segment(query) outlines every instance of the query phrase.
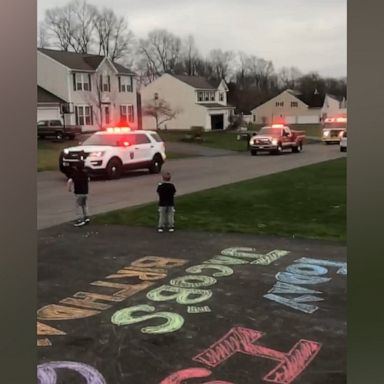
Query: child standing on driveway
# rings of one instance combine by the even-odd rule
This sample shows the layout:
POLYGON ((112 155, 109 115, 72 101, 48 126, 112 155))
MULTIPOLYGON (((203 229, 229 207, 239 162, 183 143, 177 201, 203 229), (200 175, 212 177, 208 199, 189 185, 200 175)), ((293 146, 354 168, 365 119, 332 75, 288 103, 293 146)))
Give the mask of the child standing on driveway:
POLYGON ((171 183, 171 175, 168 171, 162 174, 163 181, 159 183, 157 188, 157 192, 159 196, 159 213, 158 232, 163 232, 166 227, 169 232, 174 232, 174 213, 175 211, 174 196, 176 192, 176 189, 173 183, 171 183))
POLYGON ((89 189, 89 177, 84 165, 84 161, 79 161, 75 167, 70 178, 67 183, 68 188, 69 192, 74 192, 76 200, 76 207, 78 215, 78 219, 74 222, 73 226, 79 227, 89 223, 88 210, 87 202, 89 189))

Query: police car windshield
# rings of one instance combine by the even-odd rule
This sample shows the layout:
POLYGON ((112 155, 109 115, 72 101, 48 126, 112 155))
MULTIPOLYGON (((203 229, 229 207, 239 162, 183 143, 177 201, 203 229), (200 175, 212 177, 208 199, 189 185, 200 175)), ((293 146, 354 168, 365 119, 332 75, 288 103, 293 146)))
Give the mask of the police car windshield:
POLYGON ((120 145, 117 143, 127 140, 127 135, 107 134, 94 134, 84 141, 82 145, 91 145, 112 146, 116 146, 120 145))

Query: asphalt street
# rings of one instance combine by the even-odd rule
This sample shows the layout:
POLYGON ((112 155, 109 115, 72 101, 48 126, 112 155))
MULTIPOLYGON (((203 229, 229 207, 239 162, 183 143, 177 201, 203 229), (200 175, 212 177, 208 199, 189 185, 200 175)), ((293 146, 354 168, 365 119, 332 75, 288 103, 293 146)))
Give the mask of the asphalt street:
POLYGON ((92 225, 75 229, 68 223, 39 231, 38 286, 38 384, 175 384, 182 383, 253 384, 257 383, 298 384, 346 384, 346 248, 340 243, 233 234, 201 233, 187 231, 159 234, 152 229, 92 225))
MULTIPOLYGON (((322 144, 312 144, 304 146, 304 151, 299 154, 286 153, 280 156, 272 156, 265 154, 252 157, 249 153, 235 154, 229 154, 225 151, 214 151, 208 155, 167 161, 163 169, 171 172, 177 189, 177 194, 181 195, 244 180, 321 162, 346 156, 340 152, 338 146, 326 146, 322 144)), ((150 175, 144 170, 130 173, 119 180, 96 180, 90 183, 90 213, 94 214, 155 201, 157 197, 155 192, 157 183, 161 180, 159 175, 150 175)), ((38 199, 37 206, 37 226, 39 230, 70 221, 75 215, 73 196, 66 190, 66 178, 59 172, 51 171, 37 173, 37 182, 38 199)))

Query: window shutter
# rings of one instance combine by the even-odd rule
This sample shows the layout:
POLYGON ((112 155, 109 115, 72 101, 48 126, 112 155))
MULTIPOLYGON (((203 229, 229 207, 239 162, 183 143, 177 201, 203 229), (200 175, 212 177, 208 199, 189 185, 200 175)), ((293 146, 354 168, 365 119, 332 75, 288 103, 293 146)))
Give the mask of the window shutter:
POLYGON ((76 73, 74 73, 72 74, 73 78, 73 90, 76 91, 76 73))
POLYGON ((100 75, 100 79, 99 88, 101 92, 103 89, 103 77, 104 76, 100 75))
POLYGON ((121 78, 122 77, 118 76, 118 87, 120 93, 121 91, 121 78))
POLYGON ((89 86, 89 91, 92 91, 91 78, 91 74, 88 74, 89 86))
POLYGON ((78 108, 76 105, 75 110, 75 115, 76 125, 80 125, 79 123, 78 112, 78 108))
POLYGON ((111 91, 111 87, 110 76, 109 74, 107 78, 108 80, 108 91, 110 92, 111 91))
POLYGON ((90 106, 90 120, 92 126, 93 124, 93 106, 90 106))

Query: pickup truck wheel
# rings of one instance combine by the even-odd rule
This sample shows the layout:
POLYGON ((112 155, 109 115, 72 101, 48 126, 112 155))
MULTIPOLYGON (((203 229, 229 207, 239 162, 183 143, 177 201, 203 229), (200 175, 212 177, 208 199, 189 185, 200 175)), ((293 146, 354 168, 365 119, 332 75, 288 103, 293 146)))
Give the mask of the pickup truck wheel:
POLYGON ((251 154, 252 156, 256 156, 257 154, 257 150, 251 150, 251 154))
POLYGON ((106 168, 106 172, 108 179, 119 179, 121 175, 122 171, 122 161, 117 158, 112 158, 108 163, 106 168))
POLYGON ((63 140, 63 136, 62 132, 56 132, 55 135, 55 139, 58 140, 63 140))
POLYGON ((162 160, 160 156, 156 155, 155 155, 151 163, 151 165, 149 168, 149 172, 153 174, 159 173, 161 170, 163 161, 162 160))
POLYGON ((302 151, 303 147, 302 143, 298 143, 298 145, 297 146, 293 146, 292 148, 292 152, 297 153, 303 152, 302 151))
POLYGON ((276 150, 275 149, 274 154, 279 155, 281 155, 283 151, 283 147, 282 147, 281 143, 279 143, 276 150))

